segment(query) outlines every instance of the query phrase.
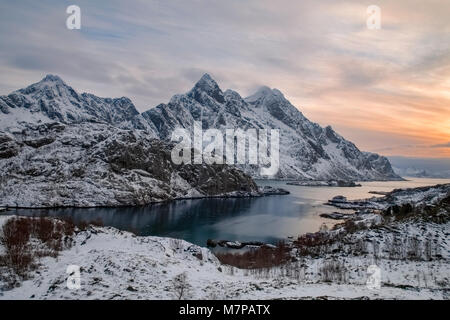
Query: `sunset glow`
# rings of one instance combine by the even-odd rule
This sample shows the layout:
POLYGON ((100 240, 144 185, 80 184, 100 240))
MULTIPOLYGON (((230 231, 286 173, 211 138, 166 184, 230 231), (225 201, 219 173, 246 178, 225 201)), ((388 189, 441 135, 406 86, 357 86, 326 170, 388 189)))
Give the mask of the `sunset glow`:
POLYGON ((79 33, 64 29, 64 4, 57 1, 42 1, 38 7, 33 1, 9 2, 2 4, 0 24, 1 60, 0 73, 7 76, 0 77, 0 93, 5 94, 39 80, 47 73, 58 74, 79 91, 94 92, 104 96, 128 96, 141 112, 169 100, 172 95, 188 91, 203 73, 209 72, 224 90, 230 88, 249 95, 262 85, 277 88, 312 121, 331 126, 363 150, 378 152, 387 155, 400 155, 414 157, 450 157, 450 1, 421 1, 417 0, 377 1, 381 11, 381 30, 369 30, 366 25, 367 5, 357 1, 285 1, 252 0, 211 2, 204 6, 201 2, 190 3, 159 1, 126 3, 119 1, 108 1, 108 9, 100 3, 94 5, 91 1, 78 1, 83 13, 83 25, 79 33))

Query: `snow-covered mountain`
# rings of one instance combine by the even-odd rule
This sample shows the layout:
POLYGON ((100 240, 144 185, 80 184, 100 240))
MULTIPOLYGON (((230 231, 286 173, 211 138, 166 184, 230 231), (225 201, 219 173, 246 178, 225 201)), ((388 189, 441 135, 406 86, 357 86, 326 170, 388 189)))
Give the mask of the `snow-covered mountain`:
MULTIPOLYGON (((205 74, 188 93, 173 96, 169 103, 160 105, 143 113, 142 117, 146 119, 151 127, 156 129, 156 134, 160 139, 167 140, 171 138, 171 134, 175 128, 180 127, 192 130, 194 121, 201 121, 203 129, 212 128, 224 130, 241 128, 243 131, 252 128, 280 129, 280 169, 275 177, 285 179, 305 179, 322 180, 331 179, 354 180, 396 180, 401 178, 395 174, 387 158, 374 153, 362 152, 351 142, 345 139, 334 131, 330 125, 324 128, 316 123, 310 121, 295 107, 287 100, 279 90, 263 87, 254 94, 244 99, 236 92, 232 90, 222 91, 218 85, 209 75, 205 74)), ((254 177, 260 177, 260 170, 253 165, 246 164, 239 167, 254 177)))
POLYGON ((241 196, 260 195, 257 187, 250 177, 237 169, 226 165, 187 165, 177 166, 172 163, 170 156, 172 146, 160 140, 149 138, 145 131, 137 130, 125 130, 103 123, 85 123, 65 125, 57 122, 36 125, 26 124, 20 132, 0 132, 0 206, 21 207, 55 207, 70 206, 79 207, 141 205, 180 198, 219 196, 241 196))
MULTIPOLYGON (((253 95, 244 99, 237 92, 230 90, 222 91, 218 84, 206 73, 188 93, 173 96, 169 103, 159 105, 141 114, 137 110, 129 98, 101 98, 89 93, 78 93, 57 76, 48 75, 39 82, 5 96, 0 96, 0 131, 20 133, 24 127, 29 128, 30 124, 37 126, 56 122, 66 125, 89 123, 93 126, 102 123, 119 129, 143 131, 149 138, 158 138, 165 141, 170 140, 172 131, 176 128, 186 128, 192 130, 194 121, 201 121, 203 128, 232 129, 280 129, 280 169, 275 177, 284 179, 315 180, 337 179, 344 180, 390 180, 401 179, 394 172, 388 160, 384 157, 371 153, 361 152, 355 145, 338 134, 329 126, 324 128, 308 119, 284 97, 280 90, 263 87, 253 95)), ((256 178, 260 177, 260 167, 248 165, 236 165, 245 172, 256 178)), ((0 154, 11 150, 7 148, 0 154)))
POLYGON ((450 178, 450 162, 448 158, 427 158, 413 157, 391 156, 389 159, 392 165, 395 172, 399 175, 405 177, 433 178, 442 178, 440 179, 450 178))
POLYGON ((97 123, 100 122, 108 123, 117 127, 130 128, 136 128, 146 130, 150 134, 155 130, 152 128, 148 128, 148 123, 142 119, 134 105, 129 98, 124 97, 118 98, 102 98, 89 93, 85 93, 79 94, 71 87, 66 84, 60 77, 53 75, 46 75, 42 80, 23 89, 18 90, 6 96, 0 96, 0 129, 11 128, 24 123, 34 123, 32 124, 58 122, 65 124, 71 124, 87 122, 97 123))
POLYGON ((78 207, 103 206, 140 205, 179 198, 219 196, 239 196, 262 195, 253 180, 241 171, 226 165, 190 165, 176 166, 171 160, 172 144, 154 138, 154 131, 142 117, 128 98, 100 98, 90 94, 79 94, 56 76, 46 76, 43 80, 28 87, 0 97, 0 206, 39 207, 74 206, 78 207))

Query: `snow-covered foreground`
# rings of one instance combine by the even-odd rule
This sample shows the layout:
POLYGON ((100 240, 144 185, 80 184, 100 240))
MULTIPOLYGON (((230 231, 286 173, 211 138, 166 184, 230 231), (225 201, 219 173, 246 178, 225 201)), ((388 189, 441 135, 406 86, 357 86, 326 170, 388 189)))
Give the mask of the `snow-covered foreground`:
MULTIPOLYGON (((208 249, 199 247, 182 240, 156 237, 141 237, 109 227, 93 227, 74 235, 74 244, 70 249, 62 251, 57 258, 42 258, 38 270, 32 272, 30 279, 24 281, 16 288, 0 292, 0 299, 177 299, 179 294, 174 285, 174 278, 183 273, 187 275, 183 299, 305 299, 321 297, 333 298, 408 299, 448 299, 449 282, 448 244, 444 248, 443 259, 430 261, 389 260, 380 258, 376 261, 364 256, 340 256, 339 261, 348 270, 344 279, 340 283, 325 283, 320 273, 321 269, 332 258, 303 258, 282 267, 258 271, 240 270, 222 265, 208 249), (382 269, 382 289, 370 289, 366 288, 367 274, 367 267, 375 263, 382 269), (67 288, 67 280, 70 275, 66 273, 68 265, 78 265, 81 269, 81 289, 71 289, 67 288)), ((448 236, 449 225, 448 224, 429 224, 427 232, 448 236)), ((0 224, 4 223, 8 217, 2 216, 0 220, 0 224)))

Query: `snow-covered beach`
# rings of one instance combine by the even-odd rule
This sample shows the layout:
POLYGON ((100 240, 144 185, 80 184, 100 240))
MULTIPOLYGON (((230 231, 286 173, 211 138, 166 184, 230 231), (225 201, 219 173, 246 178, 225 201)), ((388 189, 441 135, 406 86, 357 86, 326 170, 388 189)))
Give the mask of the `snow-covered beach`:
MULTIPOLYGON (((46 257, 39 259, 39 267, 30 273, 29 279, 18 282, 17 286, 10 287, 3 281, 0 299, 179 299, 177 283, 181 282, 185 288, 182 299, 310 299, 318 298, 339 299, 448 299, 450 274, 449 261, 450 257, 448 196, 450 185, 443 185, 439 187, 396 192, 383 198, 392 206, 411 202, 394 202, 400 199, 419 199, 414 204, 418 211, 406 217, 394 218, 371 212, 353 222, 365 225, 350 231, 347 226, 317 233, 330 238, 343 231, 343 238, 325 245, 311 246, 309 254, 302 254, 301 237, 290 244, 290 260, 281 265, 263 269, 241 269, 221 264, 211 251, 179 239, 155 237, 140 237, 113 228, 92 226, 74 233, 72 246, 60 252, 56 258, 46 257), (66 272, 69 265, 80 266, 81 288, 72 290, 66 286, 69 276, 66 272), (367 288, 368 270, 369 265, 377 265, 381 271, 381 286, 378 290, 367 288), (428 208, 436 208, 427 216, 428 208)), ((12 216, 1 216, 2 226, 12 216)), ((7 271, 3 266, 2 275, 7 271)))

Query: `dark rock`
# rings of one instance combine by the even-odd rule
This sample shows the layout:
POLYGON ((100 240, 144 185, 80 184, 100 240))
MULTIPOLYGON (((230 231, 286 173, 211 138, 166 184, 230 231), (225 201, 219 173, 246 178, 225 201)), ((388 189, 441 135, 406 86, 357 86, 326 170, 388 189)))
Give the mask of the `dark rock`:
POLYGON ((285 195, 290 194, 290 192, 282 188, 276 188, 269 186, 264 186, 260 188, 260 192, 264 195, 266 196, 271 195, 285 195))
POLYGON ((51 137, 43 137, 33 140, 25 140, 23 141, 25 144, 34 148, 38 148, 45 145, 53 143, 55 140, 55 138, 51 137))
POLYGON ((337 220, 342 220, 347 219, 354 216, 353 214, 347 214, 336 212, 332 212, 334 213, 324 213, 320 214, 320 217, 337 220))
POLYGON ((217 246, 217 242, 211 239, 208 239, 206 243, 207 247, 211 247, 213 248, 217 246))
POLYGON ((341 195, 340 195, 333 197, 329 202, 339 203, 343 203, 347 202, 347 198, 341 195))

